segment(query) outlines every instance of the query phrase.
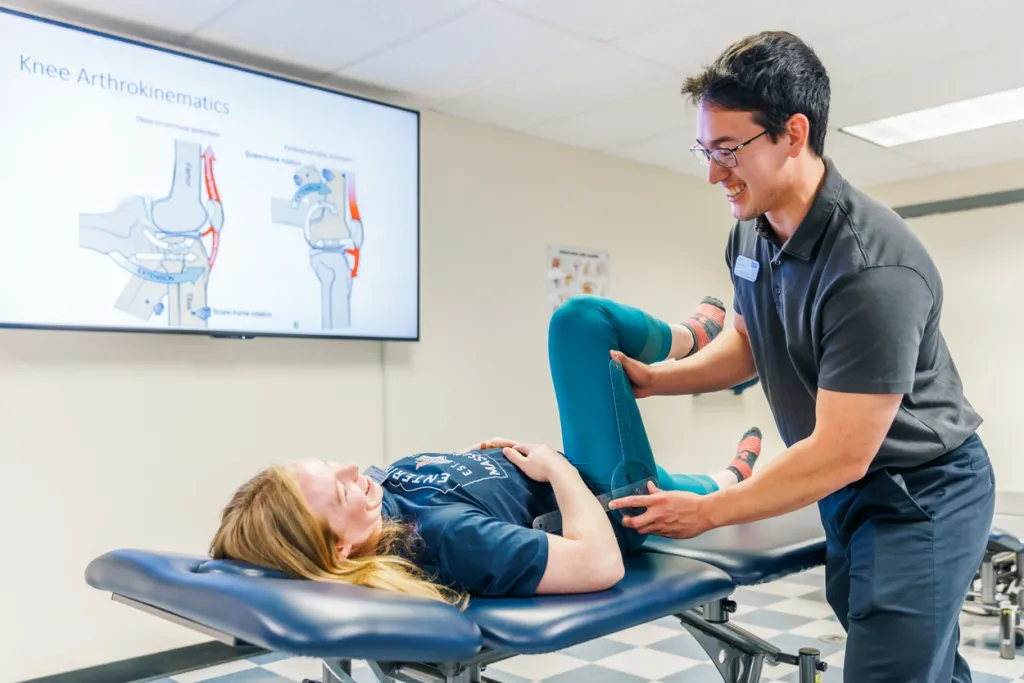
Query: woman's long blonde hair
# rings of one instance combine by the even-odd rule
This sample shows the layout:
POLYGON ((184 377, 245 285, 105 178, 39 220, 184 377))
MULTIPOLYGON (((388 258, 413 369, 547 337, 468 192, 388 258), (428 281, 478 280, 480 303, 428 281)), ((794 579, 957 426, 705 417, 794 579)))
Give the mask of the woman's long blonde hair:
POLYGON ((396 521, 385 519, 376 541, 342 559, 335 553, 336 537, 324 521, 317 519, 307 505, 294 475, 285 468, 274 466, 262 471, 239 488, 223 511, 220 526, 211 544, 210 554, 213 558, 242 561, 280 571, 291 577, 325 581, 334 581, 414 595, 465 606, 465 596, 431 581, 425 573, 402 555, 410 556, 412 536, 408 527, 396 521))

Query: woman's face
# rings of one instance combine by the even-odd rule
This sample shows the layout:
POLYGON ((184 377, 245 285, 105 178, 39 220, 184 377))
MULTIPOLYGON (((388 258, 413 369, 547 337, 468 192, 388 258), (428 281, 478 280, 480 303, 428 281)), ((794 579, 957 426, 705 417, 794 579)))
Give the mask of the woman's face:
POLYGON ((318 459, 307 459, 292 464, 288 468, 297 475, 300 488, 307 503, 314 514, 325 521, 338 539, 337 551, 343 559, 363 545, 374 542, 382 524, 381 507, 383 492, 379 485, 361 474, 356 464, 342 465, 318 459))

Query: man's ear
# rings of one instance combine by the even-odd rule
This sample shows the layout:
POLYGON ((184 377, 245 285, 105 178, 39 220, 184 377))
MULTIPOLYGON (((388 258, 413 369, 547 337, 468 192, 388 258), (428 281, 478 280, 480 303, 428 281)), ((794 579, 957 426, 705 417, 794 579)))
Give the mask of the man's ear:
POLYGON ((810 122, 806 115, 798 113, 793 115, 787 123, 786 129, 790 137, 789 152, 789 156, 794 157, 798 156, 801 151, 809 145, 810 122))

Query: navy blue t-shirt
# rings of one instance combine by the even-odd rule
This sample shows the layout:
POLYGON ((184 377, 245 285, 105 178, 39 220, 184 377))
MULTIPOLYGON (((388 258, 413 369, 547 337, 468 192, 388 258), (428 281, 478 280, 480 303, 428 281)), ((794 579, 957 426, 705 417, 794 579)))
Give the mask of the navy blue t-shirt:
POLYGON ((558 508, 551 484, 534 482, 503 455, 500 448, 458 453, 423 453, 397 460, 387 468, 382 507, 384 516, 412 524, 422 542, 415 558, 416 564, 434 575, 440 583, 479 596, 529 597, 534 594, 546 568, 549 547, 545 533, 532 527, 533 518, 558 508))

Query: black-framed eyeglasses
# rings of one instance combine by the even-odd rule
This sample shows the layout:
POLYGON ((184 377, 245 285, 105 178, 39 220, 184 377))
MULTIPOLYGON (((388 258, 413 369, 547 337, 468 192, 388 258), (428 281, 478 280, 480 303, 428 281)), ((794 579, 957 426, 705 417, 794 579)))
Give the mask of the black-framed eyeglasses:
POLYGON ((716 148, 708 150, 703 147, 698 143, 689 149, 703 166, 708 166, 712 158, 721 166, 725 168, 730 168, 734 167, 739 163, 735 153, 750 144, 754 141, 769 132, 766 130, 733 148, 716 148))

